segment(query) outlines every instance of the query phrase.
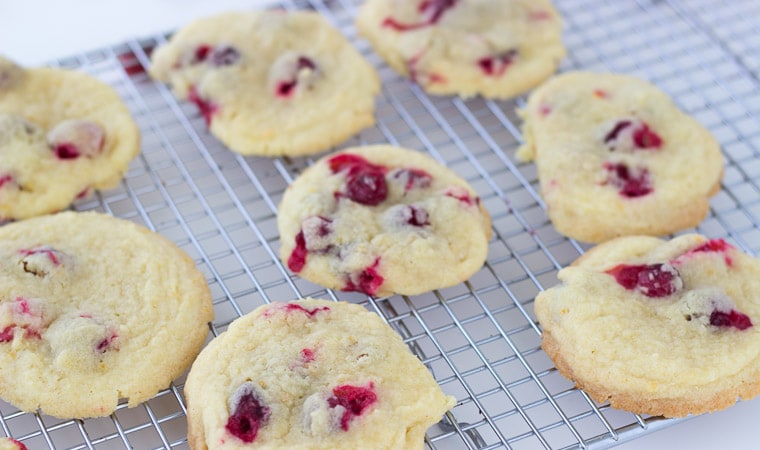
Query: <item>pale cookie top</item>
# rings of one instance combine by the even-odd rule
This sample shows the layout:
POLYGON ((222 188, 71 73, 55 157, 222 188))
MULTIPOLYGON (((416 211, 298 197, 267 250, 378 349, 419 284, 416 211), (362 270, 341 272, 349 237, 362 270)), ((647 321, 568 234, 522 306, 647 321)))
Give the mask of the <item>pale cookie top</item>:
POLYGON ((652 237, 623 237, 599 245, 558 275, 562 284, 540 293, 535 300, 535 313, 544 331, 542 345, 562 373, 588 392, 598 402, 609 400, 612 406, 638 413, 676 417, 718 410, 734 404, 738 398, 749 399, 760 393, 760 278, 760 261, 747 255, 720 239, 710 240, 691 233, 666 242, 652 237))
POLYGON ((543 198, 554 226, 560 233, 582 241, 599 242, 619 236, 636 234, 663 235, 697 225, 707 215, 710 197, 718 192, 722 173, 723 161, 719 144, 699 122, 680 111, 667 95, 648 82, 626 75, 571 72, 555 77, 533 92, 522 114, 525 120, 523 131, 525 143, 517 155, 526 160, 535 159, 543 198))
POLYGON ((367 146, 351 148, 326 156, 304 171, 286 190, 278 210, 278 225, 281 243, 280 257, 290 269, 304 278, 330 288, 362 292, 370 295, 383 296, 395 293, 413 295, 453 285, 466 280, 482 266, 487 255, 488 241, 491 235, 490 218, 472 187, 454 173, 420 152, 391 146, 367 146))
POLYGON ((188 256, 165 238, 131 222, 96 213, 64 212, 0 226, 0 397, 24 411, 31 412, 41 408, 43 413, 63 418, 79 418, 105 416, 113 412, 120 398, 127 398, 131 407, 149 399, 183 372, 200 350, 208 333, 208 323, 213 317, 210 292, 205 279, 188 256))
POLYGON ((189 444, 193 450, 254 448, 259 449, 389 449, 422 449, 426 429, 439 421, 444 413, 454 405, 455 399, 444 394, 427 369, 409 350, 398 335, 378 316, 358 305, 322 300, 306 300, 265 305, 236 320, 201 352, 188 375, 185 390, 188 407, 189 444))
POLYGON ((74 71, 51 68, 24 69, 0 56, 0 219, 20 219, 66 209, 78 196, 86 195, 90 189, 106 189, 115 187, 122 178, 131 160, 140 152, 140 138, 139 131, 128 110, 116 92, 109 86, 87 74, 74 71))
POLYGON ((367 0, 361 7, 356 21, 358 30, 393 69, 410 78, 431 94, 458 94, 464 97, 480 94, 486 97, 506 98, 515 96, 538 85, 555 71, 565 53, 561 38, 561 19, 549 0, 367 0))
POLYGON ((316 12, 289 12, 279 11, 232 12, 193 21, 173 35, 168 44, 156 49, 152 56, 151 77, 169 83, 177 98, 190 100, 198 106, 212 133, 232 150, 239 153, 269 156, 282 155, 294 156, 324 151, 374 123, 374 97, 379 91, 379 79, 375 71, 334 27, 316 12))

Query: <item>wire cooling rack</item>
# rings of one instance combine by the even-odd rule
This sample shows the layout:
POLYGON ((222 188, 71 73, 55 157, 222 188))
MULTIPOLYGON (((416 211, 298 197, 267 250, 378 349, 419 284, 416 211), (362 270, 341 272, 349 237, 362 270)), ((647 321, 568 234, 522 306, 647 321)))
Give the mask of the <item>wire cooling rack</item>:
MULTIPOLYGON (((314 159, 242 157, 229 151, 210 135, 193 105, 176 101, 166 87, 146 77, 150 50, 167 40, 163 34, 55 61, 54 65, 86 71, 111 84, 125 99, 142 131, 143 153, 134 161, 119 188, 76 202, 75 210, 98 210, 138 222, 171 239, 193 257, 212 288, 216 315, 209 338, 225 330, 232 320, 266 302, 309 296, 354 301, 378 313, 396 329, 457 403, 442 422, 428 430, 427 449, 468 449, 602 448, 660 428, 676 421, 634 415, 595 403, 561 376, 540 348, 540 331, 533 314, 533 298, 540 290, 556 284, 556 272, 588 248, 561 236, 552 228, 539 195, 534 165, 518 163, 513 156, 521 141, 515 108, 524 102, 431 97, 390 70, 355 33, 353 22, 358 0, 294 0, 277 4, 288 9, 316 9, 343 32, 379 70, 384 88, 378 101, 377 124, 340 147, 386 142, 427 152, 468 180, 475 187, 492 216, 494 233, 485 266, 466 283, 424 295, 375 299, 357 294, 329 291, 294 276, 277 260, 276 208, 287 185, 314 159)), ((760 88, 760 4, 752 0, 627 1, 609 0, 555 0, 565 20, 564 38, 569 53, 560 70, 581 69, 630 73, 653 81, 713 132, 723 146, 726 162, 722 191, 713 199, 710 215, 696 230, 712 237, 724 237, 752 255, 760 251, 760 186, 760 88)), ((1 432, 22 441, 31 449, 188 448, 182 378, 147 402, 129 410, 123 402, 111 417, 83 420, 60 420, 44 415, 23 413, 0 401, 1 432)))

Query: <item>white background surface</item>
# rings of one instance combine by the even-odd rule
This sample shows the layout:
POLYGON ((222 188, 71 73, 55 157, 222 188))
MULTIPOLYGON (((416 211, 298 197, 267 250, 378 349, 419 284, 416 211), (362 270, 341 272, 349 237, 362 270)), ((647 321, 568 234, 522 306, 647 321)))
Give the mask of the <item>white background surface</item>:
MULTIPOLYGON (((219 11, 248 8, 267 3, 260 0, 127 0, 67 0, 63 1, 25 0, 0 0, 0 53, 24 65, 44 64, 57 58, 71 56, 80 52, 119 43, 127 39, 144 36, 177 28, 191 19, 219 11)), ((717 449, 760 448, 760 424, 760 400, 739 404, 723 412, 701 416, 623 444, 616 448, 623 450, 642 449, 660 450, 683 449, 717 449)))

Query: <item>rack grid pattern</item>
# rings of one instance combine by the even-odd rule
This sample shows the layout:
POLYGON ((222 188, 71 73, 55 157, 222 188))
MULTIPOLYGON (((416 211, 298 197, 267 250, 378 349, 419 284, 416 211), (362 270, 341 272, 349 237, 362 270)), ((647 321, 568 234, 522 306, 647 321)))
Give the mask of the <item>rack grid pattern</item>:
MULTIPOLYGON (((377 107, 378 123, 340 146, 387 143, 424 151, 468 180, 477 190, 494 223, 486 265, 469 280, 457 286, 414 297, 369 298, 360 294, 329 291, 292 275, 278 260, 277 206, 287 185, 314 160, 310 158, 259 158, 234 155, 209 134, 194 105, 176 101, 166 87, 147 78, 150 50, 165 42, 168 35, 153 36, 55 61, 53 65, 86 71, 111 84, 126 101, 142 131, 143 152, 131 166, 119 188, 76 202, 75 210, 98 210, 139 223, 173 240, 194 259, 210 283, 216 315, 208 339, 224 331, 231 321, 266 302, 309 296, 357 302, 382 316, 430 369, 444 390, 458 399, 457 405, 426 435, 426 449, 467 449, 604 448, 677 422, 654 417, 641 417, 595 403, 560 375, 540 348, 540 331, 533 314, 533 296, 556 283, 556 272, 589 248, 560 235, 552 228, 540 198, 534 165, 519 163, 513 156, 521 140, 516 110, 525 100, 505 101, 432 97, 390 70, 355 33, 353 19, 360 0, 291 0, 275 5, 288 9, 316 9, 344 33, 378 69, 384 86, 377 107)), ((713 132, 723 146, 726 162, 722 190, 713 200, 709 216, 695 231, 726 239, 753 255, 760 251, 760 157, 760 5, 751 0, 637 0, 555 0, 564 20, 568 56, 559 70, 616 71, 652 80, 713 132)), ((23 413, 0 400, 0 429, 33 449, 187 448, 183 377, 143 405, 128 410, 124 403, 108 418, 62 421, 45 415, 23 413)))

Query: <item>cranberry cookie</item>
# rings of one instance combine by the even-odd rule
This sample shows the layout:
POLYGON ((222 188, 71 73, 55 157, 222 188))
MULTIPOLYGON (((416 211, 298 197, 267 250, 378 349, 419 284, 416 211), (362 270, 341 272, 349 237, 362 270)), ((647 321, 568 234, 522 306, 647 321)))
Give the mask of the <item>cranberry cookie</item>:
POLYGON ((458 94, 464 97, 480 94, 486 97, 504 98, 513 97, 534 87, 554 73, 565 52, 561 39, 561 19, 549 0, 367 0, 359 12, 356 23, 358 30, 393 69, 415 81, 431 94, 458 94))
POLYGON ((118 95, 111 87, 84 73, 54 68, 25 69, 0 56, 0 220, 20 219, 62 210, 67 207, 78 197, 87 194, 90 189, 106 189, 115 187, 121 179, 129 164, 139 152, 139 131, 128 110, 118 95))
POLYGON ((190 370, 185 387, 190 445, 193 450, 241 448, 274 449, 289 448, 330 449, 422 449, 425 431, 455 404, 455 399, 444 394, 424 365, 411 353, 400 337, 380 317, 358 305, 322 300, 305 299, 262 306, 232 323, 227 331, 212 341, 200 354, 190 370))
POLYGON ((232 12, 197 20, 178 31, 167 44, 154 50, 150 72, 155 79, 169 83, 178 98, 194 102, 204 117, 211 132, 233 151, 243 154, 270 156, 283 155, 296 156, 324 151, 362 129, 374 124, 374 99, 379 90, 379 79, 374 69, 346 40, 342 35, 317 13, 303 11, 289 12, 279 11, 232 12))
POLYGON ((652 237, 622 237, 597 246, 569 267, 559 271, 560 285, 540 293, 535 300, 535 313, 543 329, 542 347, 554 361, 559 371, 599 402, 609 401, 612 406, 637 413, 678 417, 724 409, 740 399, 749 399, 760 393, 760 284, 760 261, 741 252, 721 239, 708 240, 700 235, 691 234, 678 237, 668 242, 652 237))
POLYGON ((24 411, 32 412, 40 408, 44 413, 63 418, 77 418, 105 416, 113 412, 120 398, 128 398, 130 408, 150 398, 185 370, 200 350, 208 333, 208 323, 213 317, 210 292, 205 279, 188 256, 166 239, 138 225, 103 214, 66 212, 8 224, 0 228, 0 397, 24 411))
POLYGON ((490 218, 473 189, 453 172, 419 152, 390 146, 369 146, 352 148, 326 156, 304 171, 287 189, 278 210, 278 225, 281 242, 280 257, 292 271, 307 279, 327 287, 379 296, 398 294, 413 295, 453 285, 465 280, 480 268, 485 261, 490 235, 490 218))
POLYGON ((718 192, 723 163, 720 145, 702 125, 679 110, 665 93, 645 81, 626 75, 573 72, 557 76, 531 94, 526 108, 521 112, 525 120, 523 131, 525 142, 517 156, 525 160, 535 159, 543 197, 554 226, 562 234, 585 242, 600 242, 622 235, 663 235, 697 225, 707 215, 710 197, 718 192))

